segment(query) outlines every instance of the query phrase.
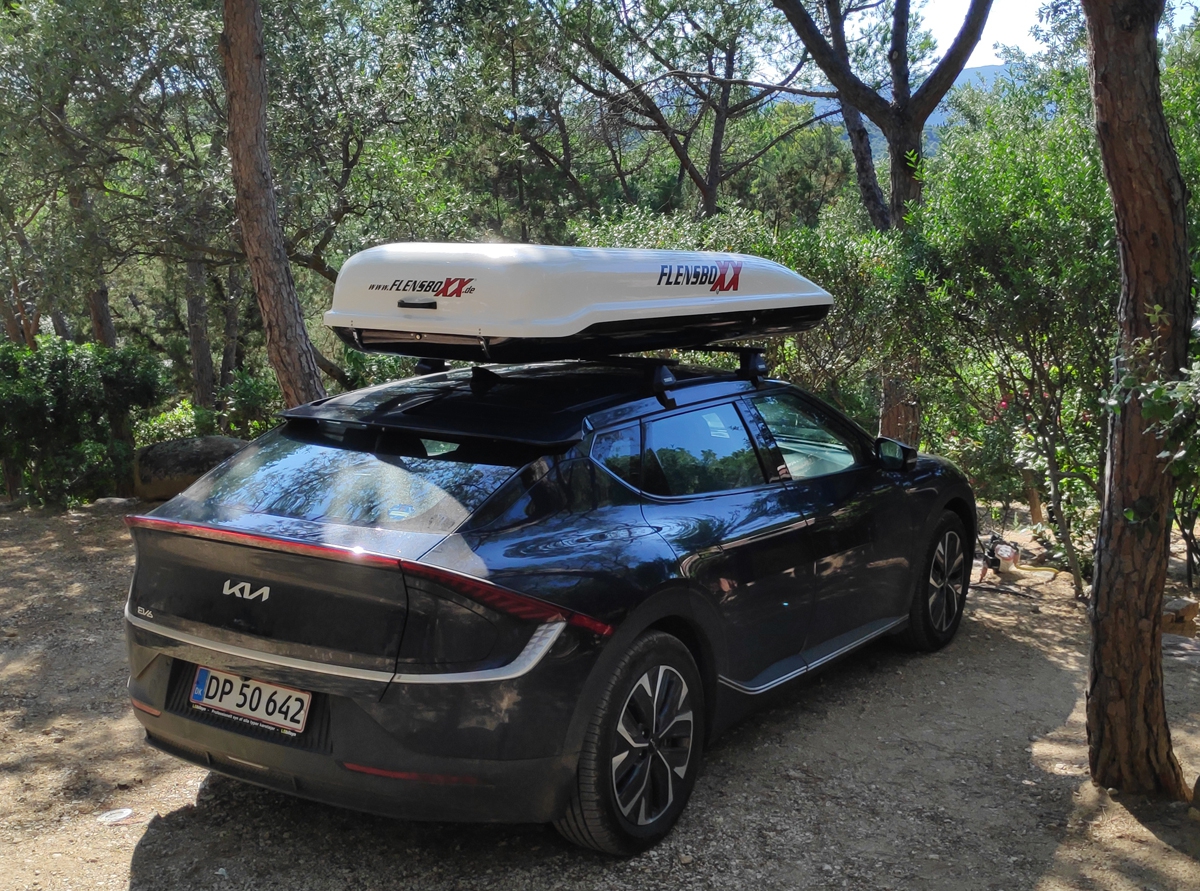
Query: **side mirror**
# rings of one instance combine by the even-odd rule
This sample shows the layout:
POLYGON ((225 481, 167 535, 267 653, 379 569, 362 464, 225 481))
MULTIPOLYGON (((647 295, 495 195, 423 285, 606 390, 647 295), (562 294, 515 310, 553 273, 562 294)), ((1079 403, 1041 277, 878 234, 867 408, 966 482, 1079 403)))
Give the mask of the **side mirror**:
POLYGON ((918 456, 917 450, 909 446, 892 439, 881 437, 876 440, 875 447, 876 455, 881 465, 887 470, 900 471, 910 471, 915 467, 918 456))

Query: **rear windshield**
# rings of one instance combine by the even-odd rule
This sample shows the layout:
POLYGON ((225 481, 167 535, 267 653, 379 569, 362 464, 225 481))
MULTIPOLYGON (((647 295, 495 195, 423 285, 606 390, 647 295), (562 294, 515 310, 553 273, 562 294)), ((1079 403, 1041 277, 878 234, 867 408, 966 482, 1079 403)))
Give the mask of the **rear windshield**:
POLYGON ((497 448, 493 454, 481 446, 406 437, 374 441, 375 451, 340 443, 318 433, 284 428, 265 435, 222 468, 197 483, 182 496, 185 518, 219 524, 253 514, 314 522, 419 532, 452 532, 525 462, 497 448))

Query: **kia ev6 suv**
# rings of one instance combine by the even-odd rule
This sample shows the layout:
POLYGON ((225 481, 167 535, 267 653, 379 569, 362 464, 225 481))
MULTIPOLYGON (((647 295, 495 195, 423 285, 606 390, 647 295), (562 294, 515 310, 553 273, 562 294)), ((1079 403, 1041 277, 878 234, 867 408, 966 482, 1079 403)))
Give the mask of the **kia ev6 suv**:
POLYGON ((125 614, 131 669, 129 692, 150 744, 179 758, 252 783, 331 804, 410 819, 552 823, 572 842, 617 855, 643 850, 670 831, 696 783, 705 744, 777 688, 878 637, 897 634, 919 649, 936 650, 953 638, 962 616, 975 533, 975 502, 964 476, 948 462, 870 435, 829 406, 790 385, 756 376, 634 360, 487 367, 436 373, 328 398, 287 412, 284 422, 169 502, 129 521, 138 559, 125 614))

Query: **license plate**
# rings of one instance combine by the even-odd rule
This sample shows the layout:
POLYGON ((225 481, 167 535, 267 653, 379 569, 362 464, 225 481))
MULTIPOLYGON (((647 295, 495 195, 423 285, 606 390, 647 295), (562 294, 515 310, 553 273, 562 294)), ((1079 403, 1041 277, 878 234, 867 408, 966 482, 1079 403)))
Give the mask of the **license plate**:
POLYGON ((308 715, 312 694, 292 688, 267 683, 199 666, 190 694, 190 701, 194 706, 219 711, 251 724, 265 726, 297 734, 303 731, 308 715))

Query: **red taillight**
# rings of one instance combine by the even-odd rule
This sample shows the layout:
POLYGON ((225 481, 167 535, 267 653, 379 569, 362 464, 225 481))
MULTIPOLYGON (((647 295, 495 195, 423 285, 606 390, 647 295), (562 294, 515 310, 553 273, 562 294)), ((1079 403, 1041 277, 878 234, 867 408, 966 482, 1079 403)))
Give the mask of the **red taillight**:
POLYGON ((401 560, 401 568, 406 574, 425 579, 448 588, 486 606, 521 619, 542 622, 565 621, 569 624, 589 630, 602 636, 610 636, 613 632, 612 626, 586 615, 569 611, 548 602, 512 591, 487 581, 438 567, 401 560))
POLYGON ((429 774, 405 771, 395 771, 349 763, 342 763, 343 767, 348 770, 369 775, 402 780, 406 780, 438 785, 478 785, 480 781, 476 777, 461 775, 429 774))
POLYGON ((161 716, 161 711, 150 706, 135 699, 131 699, 131 702, 134 708, 156 717, 161 716))
POLYGON ((609 636, 614 632, 612 626, 589 616, 567 610, 536 598, 514 592, 484 580, 445 569, 351 548, 294 541, 270 536, 182 521, 177 521, 129 514, 124 520, 129 528, 142 528, 220 542, 260 548, 279 552, 393 569, 402 569, 407 573, 443 585, 479 603, 520 619, 540 622, 563 621, 603 636, 609 636))

